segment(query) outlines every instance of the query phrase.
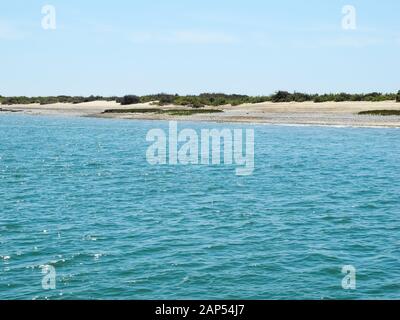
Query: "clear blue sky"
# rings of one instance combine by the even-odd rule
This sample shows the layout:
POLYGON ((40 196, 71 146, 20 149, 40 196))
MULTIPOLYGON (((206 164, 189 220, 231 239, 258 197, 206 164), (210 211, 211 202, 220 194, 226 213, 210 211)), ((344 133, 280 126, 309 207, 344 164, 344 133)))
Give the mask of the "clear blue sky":
POLYGON ((208 92, 242 93, 254 95, 269 94, 277 90, 313 92, 363 92, 374 91, 393 92, 400 89, 400 1, 396 0, 331 0, 327 1, 315 0, 300 1, 294 0, 116 0, 112 1, 94 0, 1 0, 0 8, 0 95, 107 95, 142 94, 162 92, 185 94, 208 92), (53 4, 56 8, 57 30, 42 30, 42 5, 53 4), (357 15, 357 30, 342 30, 342 7, 348 4, 355 6, 357 15))

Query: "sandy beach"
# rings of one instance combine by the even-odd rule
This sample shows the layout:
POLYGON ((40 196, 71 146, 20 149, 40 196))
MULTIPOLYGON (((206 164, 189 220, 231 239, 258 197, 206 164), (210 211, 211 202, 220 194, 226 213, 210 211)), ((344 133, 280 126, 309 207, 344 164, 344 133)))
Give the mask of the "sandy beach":
MULTIPOLYGON (((289 103, 273 103, 269 102, 256 104, 247 104, 236 106, 207 107, 204 109, 222 109, 223 113, 198 114, 187 116, 173 116, 165 114, 147 113, 113 113, 103 114, 104 110, 115 109, 150 109, 159 108, 149 103, 123 106, 118 103, 105 101, 96 101, 88 103, 72 104, 64 104, 60 103, 45 105, 34 104, 24 105, 0 105, 2 112, 20 112, 25 114, 40 115, 95 117, 126 119, 200 121, 249 123, 270 124, 309 125, 345 126, 366 127, 400 127, 400 116, 380 116, 358 115, 358 112, 372 110, 400 110, 400 104, 393 101, 379 102, 335 102, 317 103, 309 102, 299 103, 295 102, 289 103)), ((185 111, 186 107, 170 106, 163 106, 162 109, 181 109, 185 111)))

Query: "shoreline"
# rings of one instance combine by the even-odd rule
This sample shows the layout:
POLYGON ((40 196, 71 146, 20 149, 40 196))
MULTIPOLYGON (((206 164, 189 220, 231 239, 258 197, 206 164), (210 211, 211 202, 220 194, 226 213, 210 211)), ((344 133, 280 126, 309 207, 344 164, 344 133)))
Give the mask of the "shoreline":
MULTIPOLYGON (((222 109, 222 113, 208 113, 178 116, 153 113, 102 113, 106 110, 115 109, 152 109, 156 107, 150 103, 122 106, 116 102, 104 101, 95 101, 90 103, 72 104, 64 104, 60 103, 45 105, 34 104, 24 105, 0 105, 1 114, 20 114, 44 116, 65 116, 128 120, 208 122, 240 124, 298 126, 346 127, 363 128, 400 128, 400 116, 382 116, 358 115, 358 112, 373 110, 400 110, 400 104, 393 101, 377 102, 334 102, 316 103, 310 102, 270 103, 248 104, 236 106, 206 107, 200 110, 207 110, 222 109)), ((189 108, 169 105, 161 108, 168 110, 178 109, 184 110, 189 108)))

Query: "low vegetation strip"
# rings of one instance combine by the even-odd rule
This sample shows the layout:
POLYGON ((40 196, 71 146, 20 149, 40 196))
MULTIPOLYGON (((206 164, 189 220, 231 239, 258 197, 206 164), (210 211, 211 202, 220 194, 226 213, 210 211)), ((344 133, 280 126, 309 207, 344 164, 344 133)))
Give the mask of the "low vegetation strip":
POLYGON ((389 101, 396 101, 400 102, 400 90, 397 94, 393 93, 382 94, 384 93, 375 92, 364 94, 349 94, 345 93, 327 94, 309 94, 296 92, 292 93, 285 91, 279 91, 274 94, 267 96, 252 96, 233 94, 229 95, 220 93, 205 93, 198 95, 192 95, 184 96, 164 94, 150 95, 140 97, 136 96, 125 96, 117 101, 124 105, 152 102, 160 106, 169 105, 173 105, 186 106, 194 108, 201 108, 205 106, 213 106, 251 104, 266 102, 280 103, 281 102, 313 102, 317 103, 328 102, 368 101, 372 102, 389 101))
POLYGON ((114 101, 123 105, 133 105, 141 103, 152 103, 159 106, 171 105, 182 106, 193 108, 202 108, 205 106, 213 106, 251 104, 257 103, 268 102, 278 103, 283 102, 313 102, 317 103, 328 102, 347 102, 354 101, 358 102, 363 101, 377 102, 384 101, 395 101, 400 102, 400 91, 397 93, 382 93, 376 92, 361 94, 333 93, 327 94, 312 94, 296 92, 292 93, 285 91, 279 91, 271 95, 265 96, 253 96, 234 94, 212 93, 203 93, 199 95, 188 95, 184 96, 161 93, 160 94, 140 96, 132 95, 128 95, 121 97, 111 96, 113 97, 93 96, 86 97, 80 96, 66 96, 28 97, 23 96, 15 97, 6 97, 0 96, 0 104, 6 105, 23 104, 31 104, 36 103, 44 105, 58 103, 71 103, 75 104, 102 100, 103 101, 114 101))
POLYGON ((58 103, 69 103, 74 104, 90 102, 97 101, 117 101, 118 97, 113 97, 91 96, 87 97, 79 96, 66 96, 57 96, 35 97, 18 96, 10 97, 6 97, 0 96, 0 104, 6 105, 27 104, 37 104, 44 105, 58 103))
POLYGON ((372 110, 368 111, 365 111, 359 112, 359 115, 370 115, 387 116, 400 116, 400 110, 372 110))
POLYGON ((223 110, 215 109, 190 109, 192 110, 171 109, 165 110, 167 109, 155 109, 149 108, 145 109, 136 108, 132 109, 109 109, 104 111, 103 114, 113 114, 118 113, 122 114, 127 113, 152 113, 172 115, 179 116, 187 116, 197 114, 204 114, 219 113, 223 112, 223 110))
POLYGON ((142 109, 139 108, 135 109, 109 109, 104 111, 103 114, 112 113, 161 113, 159 112, 163 110, 157 109, 142 109))
POLYGON ((183 116, 187 116, 197 114, 205 114, 218 113, 222 113, 223 111, 224 110, 214 109, 203 109, 199 110, 164 110, 163 112, 168 114, 170 115, 183 116))

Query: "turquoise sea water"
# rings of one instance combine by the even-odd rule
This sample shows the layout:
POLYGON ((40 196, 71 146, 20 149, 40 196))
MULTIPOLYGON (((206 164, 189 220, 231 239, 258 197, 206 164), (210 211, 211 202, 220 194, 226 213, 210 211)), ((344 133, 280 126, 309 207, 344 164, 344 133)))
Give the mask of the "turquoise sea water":
MULTIPOLYGON (((153 128, 167 128, 168 123, 74 118, 37 117, 5 114, 0 116, 0 299, 318 299, 400 299, 400 129, 380 129, 266 126, 255 126, 255 170, 252 176, 237 177, 233 166, 150 166, 146 161, 146 133, 153 128), (343 265, 353 265, 356 269, 357 290, 348 291, 341 289, 343 265), (57 273, 55 290, 42 290, 42 265, 53 265, 57 273)), ((179 128, 248 128, 252 126, 205 123, 180 123, 179 128)))

